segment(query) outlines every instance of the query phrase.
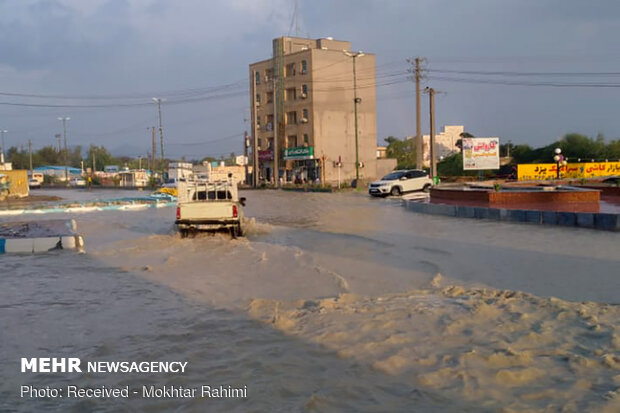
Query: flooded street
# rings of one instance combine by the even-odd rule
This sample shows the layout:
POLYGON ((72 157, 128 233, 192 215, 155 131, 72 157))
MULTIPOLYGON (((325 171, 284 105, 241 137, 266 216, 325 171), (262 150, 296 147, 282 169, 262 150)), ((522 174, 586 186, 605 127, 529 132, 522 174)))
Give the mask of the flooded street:
MULTIPOLYGON (((174 207, 125 212, 111 211, 64 215, 75 219, 86 243, 86 254, 62 253, 2 257, 3 274, 0 278, 0 362, 11 368, 0 372, 0 411, 64 410, 69 411, 497 411, 505 408, 509 411, 618 411, 620 407, 620 243, 617 233, 470 220, 416 214, 404 209, 399 199, 371 199, 363 193, 320 194, 273 191, 246 191, 247 238, 233 240, 221 235, 182 239, 173 230, 174 207), (82 386, 139 386, 148 384, 198 386, 202 384, 248 386, 248 399, 102 399, 98 400, 20 399, 18 389, 24 380, 40 386, 79 382, 82 386), (19 357, 67 356, 101 360, 188 360, 188 373, 178 375, 19 374, 19 357)), ((124 191, 48 191, 67 199, 84 200, 141 195, 124 191)))

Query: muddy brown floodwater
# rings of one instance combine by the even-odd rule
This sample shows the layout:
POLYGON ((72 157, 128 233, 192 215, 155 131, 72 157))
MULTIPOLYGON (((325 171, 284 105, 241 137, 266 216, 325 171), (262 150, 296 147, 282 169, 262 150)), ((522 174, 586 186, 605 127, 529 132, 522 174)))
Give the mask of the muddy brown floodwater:
MULTIPOLYGON (((39 401, 41 407, 94 408, 104 411, 127 409, 166 411, 176 407, 183 411, 271 411, 620 411, 620 241, 617 234, 579 229, 518 225, 421 215, 404 210, 398 200, 368 198, 362 194, 311 194, 276 191, 247 191, 248 238, 231 240, 222 235, 182 239, 173 232, 174 209, 166 208, 129 212, 104 212, 73 215, 86 241, 86 255, 54 254, 3 258, 9 271, 0 279, 2 365, 16 366, 23 352, 79 353, 85 358, 144 359, 172 358, 190 361, 189 373, 181 377, 149 377, 155 383, 175 382, 197 385, 205 381, 248 385, 249 399, 212 402, 129 399, 125 401, 39 401)), ((4 370, 0 387, 7 410, 30 411, 33 405, 16 398, 14 388, 24 377, 4 370)), ((143 377, 81 377, 90 384, 142 383, 143 377)), ((32 375, 37 383, 52 383, 54 378, 32 375)))

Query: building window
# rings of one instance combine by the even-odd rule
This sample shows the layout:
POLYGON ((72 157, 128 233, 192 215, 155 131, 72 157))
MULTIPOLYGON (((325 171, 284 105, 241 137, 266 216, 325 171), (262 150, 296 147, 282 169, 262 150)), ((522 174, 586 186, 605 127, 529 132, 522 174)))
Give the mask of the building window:
POLYGON ((295 111, 290 111, 292 112, 287 112, 286 115, 287 124, 296 124, 297 122, 297 112, 295 111))
POLYGON ((306 74, 307 72, 307 62, 306 60, 302 60, 301 63, 301 74, 306 74))
POLYGON ((309 144, 309 137, 307 133, 304 133, 303 136, 304 144, 307 145, 309 144))
POLYGON ((290 88, 285 90, 285 101, 291 101, 296 100, 296 89, 294 88, 290 88))
POLYGON ((272 103, 273 101, 273 92, 267 92, 267 103, 272 103))
POLYGON ((305 118, 307 120, 309 116, 308 115, 308 109, 305 109, 305 107, 302 111, 302 118, 305 118))
POLYGON ((271 149, 273 146, 274 139, 272 138, 268 138, 267 147, 267 149, 271 149))
POLYGON ((255 97, 256 104, 259 105, 260 105, 261 101, 261 96, 258 92, 255 97))
POLYGON ((258 138, 257 140, 257 144, 258 148, 261 148, 262 144, 262 142, 261 138, 258 138))
POLYGON ((267 69, 265 72, 265 81, 268 82, 272 80, 273 78, 273 69, 267 69))
POLYGON ((308 90, 308 88, 306 84, 303 84, 301 90, 302 94, 307 96, 308 90))
POLYGON ((291 64, 287 64, 285 68, 285 76, 287 77, 294 76, 295 74, 295 64, 293 63, 289 63, 291 64))
POLYGON ((255 84, 257 84, 257 85, 261 83, 260 78, 260 72, 256 71, 255 72, 255 84))
POLYGON ((295 135, 289 135, 287 138, 288 147, 291 148, 297 147, 297 136, 295 135))
POLYGON ((261 124, 261 117, 259 116, 257 116, 256 123, 258 128, 260 128, 261 124))

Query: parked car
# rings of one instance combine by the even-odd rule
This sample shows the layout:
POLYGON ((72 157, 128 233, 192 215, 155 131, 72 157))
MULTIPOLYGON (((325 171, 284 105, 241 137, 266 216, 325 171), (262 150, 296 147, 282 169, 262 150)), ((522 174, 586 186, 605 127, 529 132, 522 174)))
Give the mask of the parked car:
POLYGON ((41 184, 38 180, 34 178, 30 178, 28 181, 28 185, 30 189, 36 189, 41 188, 41 184))
POLYGON ((428 173, 422 170, 412 169, 414 170, 396 170, 385 176, 381 180, 373 182, 369 185, 369 194, 373 196, 398 196, 405 193, 421 190, 428 191, 433 185, 428 173))
POLYGON ((70 183, 71 186, 76 187, 85 187, 86 185, 86 180, 80 177, 73 177, 75 178, 71 178, 70 183))

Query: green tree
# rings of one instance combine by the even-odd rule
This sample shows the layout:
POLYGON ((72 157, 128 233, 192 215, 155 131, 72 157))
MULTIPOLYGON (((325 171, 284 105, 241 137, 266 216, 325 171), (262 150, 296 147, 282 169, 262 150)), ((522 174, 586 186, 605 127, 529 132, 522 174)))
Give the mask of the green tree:
POLYGON ((87 157, 85 167, 92 167, 93 163, 93 156, 96 164, 94 169, 97 171, 102 171, 106 165, 118 165, 118 160, 113 157, 107 150, 104 146, 91 145, 89 148, 87 157))
POLYGON ((416 167, 416 156, 415 143, 413 139, 407 139, 401 140, 392 136, 389 136, 383 140, 388 144, 386 151, 386 156, 389 158, 393 158, 397 159, 397 169, 410 169, 416 167))
POLYGON ((56 150, 53 146, 45 146, 37 151, 42 166, 43 165, 59 165, 61 162, 62 156, 61 158, 61 153, 56 150))
POLYGON ((6 161, 12 163, 12 167, 15 169, 29 169, 29 154, 23 150, 19 151, 17 147, 10 147, 6 153, 6 161))

